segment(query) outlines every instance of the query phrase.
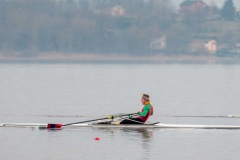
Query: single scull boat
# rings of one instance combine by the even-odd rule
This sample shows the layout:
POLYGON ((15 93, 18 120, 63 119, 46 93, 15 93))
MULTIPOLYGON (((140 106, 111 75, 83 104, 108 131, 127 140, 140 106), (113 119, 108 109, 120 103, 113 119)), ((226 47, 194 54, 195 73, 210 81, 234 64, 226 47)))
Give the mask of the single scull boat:
POLYGON ((103 118, 89 120, 65 124, 54 124, 34 123, 0 123, 0 127, 29 127, 43 129, 51 129, 70 128, 80 128, 84 127, 101 128, 174 128, 193 129, 240 129, 240 126, 236 125, 200 125, 180 124, 166 124, 158 122, 154 123, 144 124, 115 124, 117 123, 112 120, 118 117, 126 118, 128 118, 123 116, 127 116, 136 114, 134 113, 130 113, 132 114, 116 115, 110 116, 103 118), (92 122, 93 123, 88 123, 88 122, 92 122))
MULTIPOLYGON (((85 127, 100 128, 173 128, 178 129, 176 128, 183 129, 240 129, 240 126, 234 125, 192 125, 174 124, 155 123, 151 124, 112 124, 98 124, 92 123, 94 124, 81 123, 83 124, 75 124, 67 126, 63 126, 62 128, 81 128, 85 127)), ((32 127, 42 129, 47 129, 48 124, 36 123, 0 123, 0 127, 32 127)))

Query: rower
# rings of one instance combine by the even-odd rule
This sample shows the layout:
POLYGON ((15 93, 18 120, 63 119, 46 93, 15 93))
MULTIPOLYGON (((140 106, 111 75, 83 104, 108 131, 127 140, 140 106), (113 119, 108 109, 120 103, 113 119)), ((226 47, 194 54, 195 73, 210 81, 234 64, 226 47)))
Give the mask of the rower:
POLYGON ((153 107, 150 103, 150 98, 148 94, 143 94, 141 100, 142 105, 144 105, 144 107, 143 107, 141 112, 137 112, 138 117, 134 118, 130 116, 126 119, 123 120, 123 121, 115 123, 118 124, 144 124, 151 115, 153 115, 153 107))

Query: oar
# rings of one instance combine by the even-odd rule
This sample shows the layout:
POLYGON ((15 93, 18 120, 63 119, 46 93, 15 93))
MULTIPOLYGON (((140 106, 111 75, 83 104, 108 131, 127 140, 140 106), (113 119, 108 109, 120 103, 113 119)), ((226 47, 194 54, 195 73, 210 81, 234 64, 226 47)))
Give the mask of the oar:
POLYGON ((198 116, 192 115, 193 116, 189 115, 164 115, 162 116, 171 117, 191 117, 189 118, 193 117, 194 119, 194 117, 199 118, 240 118, 240 116, 236 115, 232 115, 222 116, 200 116, 202 115, 198 116))
POLYGON ((45 128, 46 130, 46 128, 49 129, 57 129, 62 127, 63 126, 68 126, 70 125, 83 123, 95 121, 109 119, 113 119, 117 117, 126 116, 132 115, 137 113, 132 113, 130 114, 118 115, 114 115, 103 118, 89 120, 78 122, 71 123, 65 124, 47 124, 47 127, 45 127, 41 126, 41 129, 45 128))

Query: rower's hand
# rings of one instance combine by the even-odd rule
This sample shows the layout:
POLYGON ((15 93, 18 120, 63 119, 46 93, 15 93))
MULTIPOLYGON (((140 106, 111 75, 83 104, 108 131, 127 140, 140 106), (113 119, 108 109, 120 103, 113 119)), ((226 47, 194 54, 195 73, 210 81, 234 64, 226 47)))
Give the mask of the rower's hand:
POLYGON ((140 112, 136 112, 137 116, 139 113, 140 112))

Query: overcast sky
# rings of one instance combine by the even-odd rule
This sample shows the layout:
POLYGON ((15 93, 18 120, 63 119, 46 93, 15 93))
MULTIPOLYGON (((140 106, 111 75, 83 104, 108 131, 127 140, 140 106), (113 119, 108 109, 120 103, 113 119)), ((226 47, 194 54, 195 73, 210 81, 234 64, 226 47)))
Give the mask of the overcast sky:
MULTIPOLYGON (((212 1, 216 3, 218 5, 216 6, 222 7, 224 3, 225 0, 203 0, 205 3, 210 4, 211 4, 212 1)), ((236 8, 239 9, 240 9, 240 0, 233 0, 236 8)), ((184 0, 172 0, 172 2, 173 2, 177 5, 181 4, 184 0)))

